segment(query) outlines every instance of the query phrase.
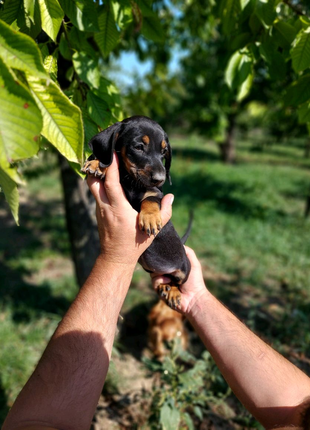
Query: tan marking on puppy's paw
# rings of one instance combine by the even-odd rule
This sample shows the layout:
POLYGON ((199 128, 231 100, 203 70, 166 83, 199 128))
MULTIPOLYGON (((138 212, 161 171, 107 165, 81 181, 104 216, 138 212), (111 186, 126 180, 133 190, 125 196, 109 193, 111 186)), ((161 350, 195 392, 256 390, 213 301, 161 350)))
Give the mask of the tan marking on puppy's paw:
POLYGON ((86 161, 82 169, 81 170, 82 172, 100 179, 104 179, 106 172, 107 168, 101 168, 99 162, 100 164, 99 160, 88 160, 90 161, 86 161))
POLYGON ((144 200, 141 205, 141 210, 139 214, 139 229, 146 232, 150 238, 152 233, 155 237, 158 234, 162 227, 161 213, 160 212, 158 203, 151 201, 144 200))
POLYGON ((176 310, 181 307, 181 294, 178 288, 178 287, 172 285, 166 284, 160 284, 158 288, 158 293, 160 297, 164 299, 168 306, 173 309, 176 310))

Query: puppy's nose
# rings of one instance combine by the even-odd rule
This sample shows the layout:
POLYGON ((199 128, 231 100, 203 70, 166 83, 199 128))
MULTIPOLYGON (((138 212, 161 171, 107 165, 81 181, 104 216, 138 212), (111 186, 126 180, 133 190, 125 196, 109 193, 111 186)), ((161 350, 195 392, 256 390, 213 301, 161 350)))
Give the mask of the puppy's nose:
POLYGON ((152 182, 157 185, 162 185, 165 181, 165 174, 160 172, 153 172, 152 175, 152 182))

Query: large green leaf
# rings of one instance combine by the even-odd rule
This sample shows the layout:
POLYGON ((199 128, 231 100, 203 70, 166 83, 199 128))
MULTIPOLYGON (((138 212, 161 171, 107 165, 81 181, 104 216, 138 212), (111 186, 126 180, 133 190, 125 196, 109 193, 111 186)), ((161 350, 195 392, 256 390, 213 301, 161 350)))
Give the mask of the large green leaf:
POLYGON ((100 82, 100 77, 101 73, 98 67, 98 59, 97 61, 88 56, 85 52, 77 52, 72 56, 73 63, 75 70, 81 79, 86 83, 92 88, 99 88, 100 82))
POLYGON ((269 71, 270 78, 274 80, 281 80, 285 78, 286 74, 286 63, 284 58, 278 50, 278 47, 272 43, 273 39, 268 37, 265 42, 260 45, 259 50, 261 56, 267 63, 269 71))
POLYGON ((300 106, 298 110, 298 120, 300 124, 303 124, 310 123, 310 106, 308 102, 300 106))
POLYGON ((43 127, 42 132, 43 136, 47 138, 69 161, 82 164, 83 160, 83 138, 84 134, 83 129, 81 113, 80 109, 70 101, 52 80, 48 84, 43 80, 28 76, 28 82, 39 107, 43 118, 43 127))
POLYGON ((17 19, 18 13, 22 4, 23 0, 6 0, 3 5, 3 7, 0 12, 0 19, 10 25, 11 24, 17 19))
POLYGON ((163 430, 178 430, 180 422, 180 413, 178 409, 172 406, 172 408, 169 403, 164 403, 160 410, 160 423, 162 426, 163 430))
POLYGON ((143 17, 143 22, 141 32, 145 37, 155 42, 159 43, 163 43, 165 39, 165 35, 162 24, 161 23, 157 16, 152 16, 150 17, 143 17))
MULTIPOLYGON (((37 153, 39 149, 38 140, 42 127, 42 118, 39 110, 33 98, 26 88, 14 79, 9 70, 0 58, 0 157, 0 165, 3 169, 7 170, 12 162, 18 161, 32 156, 37 153)), ((15 176, 11 178, 16 180, 15 176)), ((15 175, 13 171, 10 172, 15 175)))
POLYGON ((98 46, 104 57, 107 57, 117 44, 119 40, 120 35, 116 27, 113 8, 108 5, 103 7, 99 17, 99 22, 100 32, 95 34, 95 40, 98 46))
POLYGON ((90 117, 98 126, 104 129, 110 124, 111 116, 111 112, 107 103, 102 99, 94 94, 93 92, 89 91, 87 95, 87 110, 90 117))
POLYGON ((40 77, 47 77, 47 76, 42 63, 42 59, 40 51, 36 43, 28 36, 14 30, 7 24, 0 20, 0 56, 8 66, 17 69, 27 72, 32 75, 40 77))
POLYGON ((56 41, 57 36, 63 19, 64 17, 64 13, 57 0, 38 0, 40 8, 42 25, 42 28, 48 35, 53 41, 56 41))
POLYGON ((237 19, 241 11, 241 7, 240 0, 223 0, 221 1, 220 10, 220 15, 222 19, 222 26, 224 34, 228 35, 229 34, 233 31, 236 25, 237 19))
POLYGON ((304 70, 310 66, 310 26, 305 30, 301 30, 298 34, 293 44, 291 51, 292 63, 293 67, 296 72, 300 72, 304 70))
POLYGON ((230 59, 227 67, 225 73, 225 80, 228 86, 233 90, 237 90, 237 100, 240 101, 245 98, 248 94, 252 85, 253 79, 253 69, 252 58, 249 54, 248 50, 244 50, 235 52, 230 59))
POLYGON ((295 28, 291 25, 290 24, 280 20, 274 24, 274 27, 279 36, 279 40, 281 41, 281 46, 283 47, 290 46, 294 40, 297 32, 295 28))
POLYGON ((276 9, 275 11, 276 1, 274 0, 257 0, 256 3, 256 14, 264 25, 267 26, 271 26, 273 23, 276 17, 276 9))
POLYGON ((76 26, 79 30, 91 32, 95 31, 99 31, 98 18, 98 14, 97 10, 96 3, 92 1, 70 0, 60 0, 60 3, 65 13, 70 19, 74 26, 76 26))
POLYGON ((6 171, 4 171, 0 166, 0 189, 4 192, 5 196, 6 199, 10 207, 11 211, 16 223, 18 224, 19 222, 18 215, 19 201, 19 197, 16 182, 11 179, 10 175, 8 175, 6 171))
POLYGON ((284 103, 287 105, 297 106, 306 102, 310 100, 310 75, 307 75, 303 76, 292 84, 290 86, 288 89, 284 98, 284 103))

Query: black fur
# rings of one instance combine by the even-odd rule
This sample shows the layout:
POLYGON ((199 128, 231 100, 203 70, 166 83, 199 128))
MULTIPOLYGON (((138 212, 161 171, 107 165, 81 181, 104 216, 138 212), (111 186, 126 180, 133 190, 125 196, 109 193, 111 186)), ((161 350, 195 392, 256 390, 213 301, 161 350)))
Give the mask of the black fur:
MULTIPOLYGON (((158 203, 158 208, 163 197, 162 186, 167 178, 171 184, 170 172, 171 160, 171 149, 168 136, 158 123, 144 116, 133 116, 113 125, 94 136, 89 143, 93 153, 89 160, 96 159, 100 161, 99 165, 100 169, 105 169, 112 163, 113 151, 117 152, 119 160, 120 180, 128 200, 136 211, 140 213, 142 201, 158 203)), ((183 244, 170 220, 162 229, 150 228, 146 229, 147 235, 158 233, 153 242, 140 258, 139 262, 146 271, 167 276, 171 279, 171 286, 167 285, 164 291, 160 289, 160 293, 171 307, 178 308, 180 296, 176 299, 169 298, 170 286, 178 287, 187 280, 190 270, 190 264, 185 252, 183 244)), ((102 173, 96 173, 86 163, 82 171, 98 176, 102 173)))

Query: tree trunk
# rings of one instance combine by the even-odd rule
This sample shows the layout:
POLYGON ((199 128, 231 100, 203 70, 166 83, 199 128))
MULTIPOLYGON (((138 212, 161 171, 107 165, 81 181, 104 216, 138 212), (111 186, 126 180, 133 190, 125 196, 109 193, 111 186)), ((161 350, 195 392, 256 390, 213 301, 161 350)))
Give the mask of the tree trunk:
POLYGON ((67 227, 71 244, 72 256, 74 263, 77 280, 80 287, 82 286, 89 274, 94 264, 96 259, 99 254, 100 248, 95 211, 95 201, 89 190, 87 185, 70 167, 65 158, 59 155, 59 161, 61 172, 61 176, 64 194, 65 207, 67 227))
POLYGON ((235 115, 230 115, 228 119, 229 123, 226 134, 226 138, 224 142, 219 145, 221 157, 222 161, 227 164, 233 164, 235 161, 236 156, 235 149, 235 143, 234 139, 235 129, 235 115))

